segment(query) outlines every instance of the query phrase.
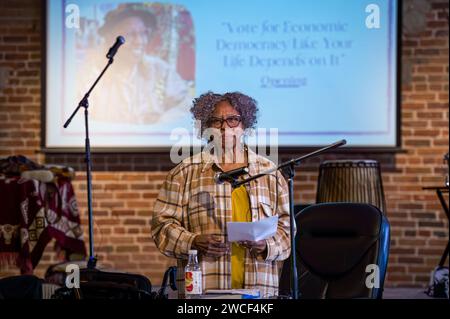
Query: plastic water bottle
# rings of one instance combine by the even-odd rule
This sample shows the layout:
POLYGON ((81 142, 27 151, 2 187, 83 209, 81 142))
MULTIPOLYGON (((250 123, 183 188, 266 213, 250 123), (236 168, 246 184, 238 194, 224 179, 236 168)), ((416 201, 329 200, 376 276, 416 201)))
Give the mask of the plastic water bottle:
POLYGON ((197 250, 189 250, 189 256, 188 263, 185 268, 185 293, 186 299, 194 299, 199 297, 202 293, 202 274, 199 263, 198 264, 197 250))

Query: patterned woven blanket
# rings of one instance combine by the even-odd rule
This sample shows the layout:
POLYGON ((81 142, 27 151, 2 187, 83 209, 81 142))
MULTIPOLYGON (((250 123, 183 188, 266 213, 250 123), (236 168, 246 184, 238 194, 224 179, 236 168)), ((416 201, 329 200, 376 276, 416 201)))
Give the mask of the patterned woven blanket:
POLYGON ((75 254, 84 257, 86 252, 75 195, 69 178, 58 178, 52 182, 46 183, 33 179, 26 179, 19 176, 12 176, 0 175, 0 267, 4 264, 16 264, 20 269, 22 274, 31 274, 38 263, 46 246, 54 238, 58 252, 65 252, 65 259, 69 260, 71 255, 75 254))

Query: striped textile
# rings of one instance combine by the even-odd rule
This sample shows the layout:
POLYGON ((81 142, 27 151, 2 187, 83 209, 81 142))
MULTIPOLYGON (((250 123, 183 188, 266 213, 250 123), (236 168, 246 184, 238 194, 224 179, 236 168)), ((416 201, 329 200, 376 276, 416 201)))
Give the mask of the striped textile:
POLYGON ((56 291, 58 289, 63 288, 60 286, 55 284, 49 283, 42 283, 42 299, 52 299, 52 297, 56 291))

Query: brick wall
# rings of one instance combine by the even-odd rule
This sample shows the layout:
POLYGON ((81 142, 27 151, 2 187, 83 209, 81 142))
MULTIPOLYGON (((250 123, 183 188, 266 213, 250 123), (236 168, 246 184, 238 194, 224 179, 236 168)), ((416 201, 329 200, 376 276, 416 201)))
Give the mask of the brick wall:
MULTIPOLYGON (((448 224, 434 193, 422 191, 422 186, 439 184, 443 182, 442 155, 448 151, 448 116, 448 1, 432 0, 426 28, 421 34, 404 36, 402 60, 406 71, 402 88, 401 124, 403 153, 339 154, 329 155, 309 163, 296 176, 296 202, 314 203, 317 175, 317 168, 320 160, 332 158, 374 158, 382 163, 388 215, 392 228, 392 238, 387 283, 391 286, 424 286, 428 281, 430 271, 436 266, 448 238, 448 224)), ((146 274, 155 284, 161 281, 163 271, 175 261, 163 256, 158 252, 149 236, 149 226, 152 207, 159 188, 167 170, 172 166, 166 154, 149 155, 145 154, 94 154, 94 172, 93 176, 95 225, 94 229, 96 249, 101 264, 121 270, 146 274)), ((44 154, 40 152, 41 84, 41 1, 26 0, 16 1, 1 0, 0 5, 0 157, 22 154, 42 163, 59 163, 73 166, 79 170, 74 186, 76 190, 87 240, 86 194, 83 161, 81 154, 44 154)), ((58 261, 50 243, 36 271, 37 275, 42 276, 49 264, 58 261)), ((0 277, 17 273, 16 269, 2 269, 0 277)))

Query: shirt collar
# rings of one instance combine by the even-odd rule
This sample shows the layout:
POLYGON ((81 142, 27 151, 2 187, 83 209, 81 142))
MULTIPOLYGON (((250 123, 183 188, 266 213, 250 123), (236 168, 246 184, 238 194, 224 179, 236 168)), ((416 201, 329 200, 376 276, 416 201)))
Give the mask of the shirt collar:
MULTIPOLYGON (((213 154, 212 155, 208 148, 207 150, 203 150, 201 153, 201 161, 203 165, 202 169, 202 173, 204 172, 212 166, 215 166, 217 170, 219 169, 219 165, 218 161, 217 156, 213 154)), ((252 176, 258 172, 258 167, 260 163, 260 160, 257 154, 247 145, 245 145, 245 149, 247 153, 248 161, 249 174, 252 176)))

